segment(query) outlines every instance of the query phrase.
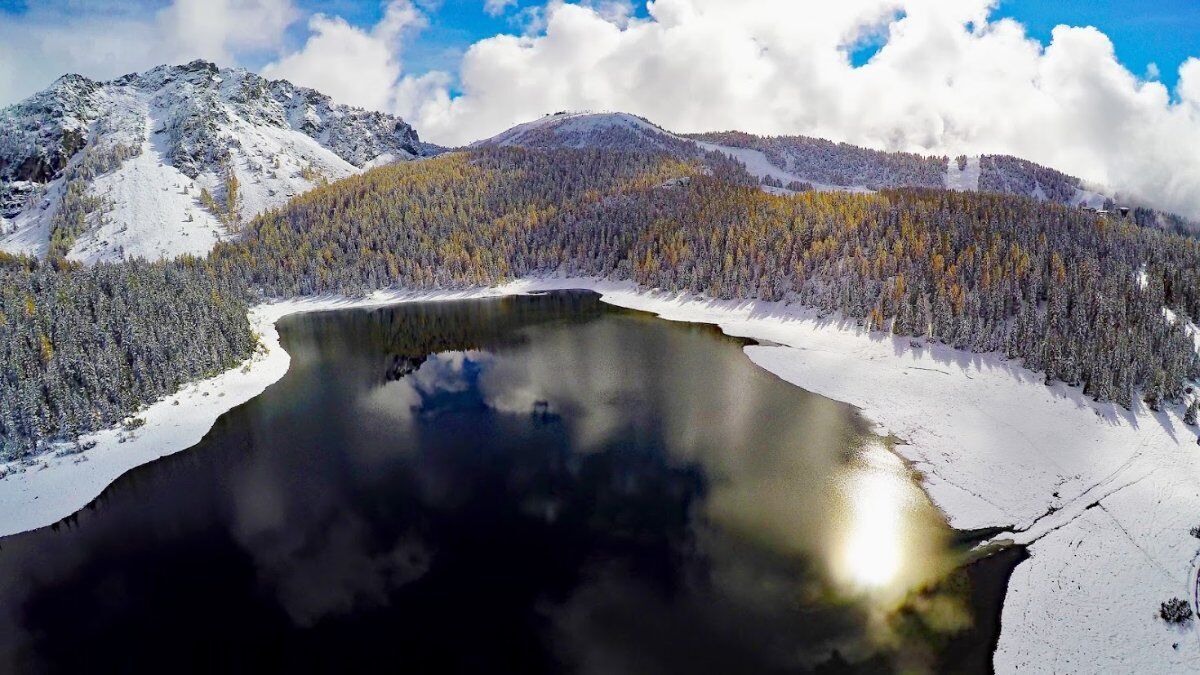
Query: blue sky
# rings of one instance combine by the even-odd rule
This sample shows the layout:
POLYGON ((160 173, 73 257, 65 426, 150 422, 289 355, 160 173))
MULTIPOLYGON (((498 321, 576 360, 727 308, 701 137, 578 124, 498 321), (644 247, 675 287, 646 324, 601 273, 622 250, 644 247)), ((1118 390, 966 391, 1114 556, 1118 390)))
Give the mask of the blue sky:
POLYGON ((1047 44, 1054 26, 1064 23, 1075 25, 1093 25, 1112 38, 1119 60, 1135 73, 1144 74, 1149 63, 1156 63, 1161 72, 1161 80, 1171 88, 1176 83, 1178 66, 1189 56, 1200 56, 1200 3, 1196 0, 1151 0, 1141 1, 1121 0, 1003 0, 996 15, 1019 19, 1032 35, 1047 44))
MULTIPOLYGON (((1061 24, 1096 26, 1113 39, 1119 60, 1136 73, 1144 76, 1150 63, 1156 64, 1162 81, 1170 87, 1176 83, 1178 66, 1189 56, 1200 56, 1200 0, 1001 0, 995 15, 1013 18, 1022 22, 1033 36, 1046 43, 1054 26, 1061 24)), ((483 11, 483 0, 426 0, 417 2, 430 18, 430 26, 411 42, 405 52, 406 71, 421 72, 433 69, 453 71, 460 54, 473 42, 500 33, 520 32, 514 16, 521 9, 542 4, 545 0, 520 0, 502 16, 491 16, 483 11)), ((113 11, 147 12, 166 4, 166 0, 145 0, 141 2, 120 2, 105 0, 0 0, 0 12, 19 15, 32 9, 58 5, 69 11, 80 6, 92 11, 107 6, 113 11)), ((298 0, 297 4, 304 11, 338 15, 358 26, 371 26, 380 18, 383 3, 379 0, 298 0)), ((297 42, 303 41, 305 27, 302 21, 294 25, 292 31, 297 42)), ((639 13, 644 14, 645 1, 635 3, 639 13)), ((859 57, 870 55, 865 49, 859 57)))
MULTIPOLYGON (((1031 35, 1044 43, 1049 43, 1051 29, 1060 24, 1095 26, 1112 38, 1119 58, 1134 73, 1144 75, 1149 64, 1155 63, 1161 72, 1160 79, 1171 88, 1176 84, 1178 67, 1188 56, 1200 56, 1200 0, 1002 0, 994 16, 1014 18, 1024 24, 1031 35)), ((518 9, 543 4, 537 0, 521 0, 503 16, 493 17, 483 12, 483 0, 443 0, 425 5, 431 25, 407 48, 405 58, 408 70, 418 72, 432 69, 453 70, 458 55, 472 43, 495 34, 520 32, 512 17, 518 9)), ((372 25, 381 15, 381 3, 374 0, 306 0, 300 4, 305 10, 340 15, 359 25, 372 25)), ((644 14, 644 3, 638 4, 639 12, 644 14)), ((13 0, 0 0, 1 5, 13 0)))
MULTIPOLYGON (((504 15, 492 16, 485 12, 483 0, 415 0, 429 18, 429 26, 406 46, 404 58, 407 72, 425 72, 431 70, 454 71, 461 55, 472 43, 502 33, 516 34, 522 32, 518 17, 522 10, 544 5, 546 0, 520 0, 508 7, 504 15)), ((340 15, 348 21, 361 26, 374 25, 381 16, 384 3, 377 0, 300 0, 297 4, 306 11, 340 15)), ((645 1, 635 4, 638 15, 645 15, 645 1)), ((298 39, 303 33, 302 25, 297 25, 296 30, 298 39)))

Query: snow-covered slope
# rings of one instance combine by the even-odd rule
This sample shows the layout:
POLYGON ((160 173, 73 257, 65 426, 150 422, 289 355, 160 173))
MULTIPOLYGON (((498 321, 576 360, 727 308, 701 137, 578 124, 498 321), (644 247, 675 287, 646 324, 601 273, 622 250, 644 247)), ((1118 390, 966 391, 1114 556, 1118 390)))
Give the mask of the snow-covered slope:
POLYGON ((325 180, 335 180, 380 163, 410 159, 433 152, 403 120, 390 115, 337 105, 317 91, 200 61, 180 66, 164 66, 101 83, 76 75, 64 76, 44 91, 0 113, 0 249, 42 255, 51 250, 88 263, 134 256, 161 258, 186 253, 204 253, 244 221, 325 180))
POLYGON ((962 156, 953 161, 949 162, 944 182, 945 187, 950 190, 963 191, 977 191, 979 188, 981 169, 979 156, 962 156))
POLYGON ((756 152, 773 165, 818 186, 877 189, 907 187, 989 192, 1016 195, 1072 206, 1085 206, 1093 209, 1112 208, 1116 200, 1111 191, 1088 188, 1080 179, 1032 162, 1008 155, 961 156, 953 159, 902 152, 887 152, 803 136, 782 136, 764 137, 738 132, 687 135, 703 145, 718 143, 729 148, 756 152))
POLYGON ((472 147, 491 146, 519 146, 537 148, 598 148, 676 153, 689 151, 690 143, 642 118, 626 113, 559 112, 512 128, 486 140, 476 142, 472 147))
POLYGON ((850 189, 854 188, 875 190, 902 186, 921 187, 942 187, 947 163, 946 157, 926 156, 911 153, 885 152, 804 136, 783 136, 763 137, 736 131, 689 135, 689 137, 700 142, 756 151, 764 156, 769 162, 810 183, 850 189))
POLYGON ((863 183, 852 182, 845 184, 836 184, 820 181, 796 171, 781 167, 782 162, 773 162, 764 151, 755 149, 702 141, 696 141, 696 145, 705 151, 718 152, 741 162, 749 173, 763 181, 770 181, 785 187, 772 187, 764 183, 764 188, 777 193, 787 193, 796 191, 785 186, 797 184, 803 185, 805 189, 820 191, 873 192, 863 183))
MULTIPOLYGON (((647 152, 664 152, 683 157, 696 157, 711 151, 736 159, 771 192, 788 193, 798 189, 862 192, 888 188, 907 187, 996 192, 1097 209, 1113 205, 1116 200, 1105 191, 1089 188, 1079 179, 1028 161, 1005 155, 990 155, 950 158, 902 152, 887 152, 803 136, 762 137, 737 131, 686 135, 673 133, 639 116, 620 112, 559 112, 514 127, 491 138, 474 143, 472 147, 518 146, 545 149, 566 148, 570 149, 597 148, 647 152)), ((1158 221, 1145 216, 1148 225, 1158 221)))

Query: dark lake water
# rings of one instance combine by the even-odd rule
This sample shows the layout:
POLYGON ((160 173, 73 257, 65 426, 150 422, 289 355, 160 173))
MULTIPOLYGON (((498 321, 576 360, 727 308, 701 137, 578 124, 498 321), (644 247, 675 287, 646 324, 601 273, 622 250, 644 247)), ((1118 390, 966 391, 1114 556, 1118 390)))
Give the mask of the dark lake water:
POLYGON ((603 305, 590 292, 297 315, 280 322, 283 345, 294 358, 289 373, 264 394, 223 416, 200 445, 122 476, 90 507, 52 528, 0 540, 0 669, 5 672, 374 671, 425 673, 717 673, 987 671, 996 634, 999 604, 1014 558, 1009 552, 967 564, 967 547, 944 523, 905 467, 849 407, 800 390, 753 366, 736 341, 709 327, 672 323, 603 305))

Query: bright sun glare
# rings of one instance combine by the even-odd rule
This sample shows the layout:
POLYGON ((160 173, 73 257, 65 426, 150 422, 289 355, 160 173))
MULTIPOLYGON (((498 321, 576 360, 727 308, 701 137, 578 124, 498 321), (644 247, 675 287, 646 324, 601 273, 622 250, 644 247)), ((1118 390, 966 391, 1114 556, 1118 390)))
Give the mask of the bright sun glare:
POLYGON ((884 587, 896 578, 902 562, 901 515, 903 496, 893 477, 882 471, 872 468, 855 477, 851 494, 850 517, 841 552, 841 566, 847 579, 856 586, 866 589, 876 589, 884 587))

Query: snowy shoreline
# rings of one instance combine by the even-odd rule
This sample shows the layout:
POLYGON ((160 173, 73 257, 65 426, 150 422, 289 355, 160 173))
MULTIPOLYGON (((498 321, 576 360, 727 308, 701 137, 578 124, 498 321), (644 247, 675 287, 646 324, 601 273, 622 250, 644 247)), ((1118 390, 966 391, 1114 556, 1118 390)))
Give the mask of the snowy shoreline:
POLYGON ((18 461, 0 465, 0 473, 11 472, 0 480, 0 538, 51 525, 87 506, 111 483, 129 470, 196 445, 224 413, 254 398, 285 375, 290 365, 290 356, 280 345, 276 322, 287 315, 311 312, 373 307, 410 302, 432 302, 500 296, 506 294, 493 288, 473 291, 419 292, 380 292, 363 299, 323 297, 275 302, 253 306, 248 315, 251 327, 260 337, 261 349, 246 361, 214 377, 189 384, 131 415, 146 421, 144 425, 130 432, 118 426, 79 438, 84 447, 96 444, 82 453, 59 456, 49 452, 34 459, 33 465, 20 469, 18 461))
POLYGON ((80 455, 40 458, 47 468, 33 467, 0 481, 0 537, 49 525, 83 508, 111 482, 130 469, 197 444, 223 413, 253 398, 286 374, 291 359, 280 346, 275 321, 290 314, 415 302, 495 297, 560 289, 592 289, 611 305, 654 313, 667 320, 715 324, 728 334, 771 343, 744 348, 753 363, 806 390, 857 406, 878 429, 907 441, 895 448, 920 474, 922 486, 956 530, 1001 526, 1011 530, 996 537, 1029 545, 1030 558, 1016 568, 1009 583, 994 664, 997 671, 1115 671, 1190 672, 1200 668, 1198 627, 1170 628, 1157 617, 1158 603, 1171 597, 1194 598, 1199 543, 1187 531, 1200 523, 1200 456, 1195 429, 1183 424, 1176 409, 1155 413, 1095 403, 1065 385, 1044 386, 1041 376, 992 354, 971 354, 912 339, 870 332, 808 310, 774 303, 713 301, 637 290, 632 284, 580 279, 528 279, 496 288, 457 292, 385 292, 363 299, 315 298, 254 306, 249 319, 268 351, 217 377, 190 385, 138 413, 147 423, 132 433, 113 428, 90 436, 98 445, 80 455))

